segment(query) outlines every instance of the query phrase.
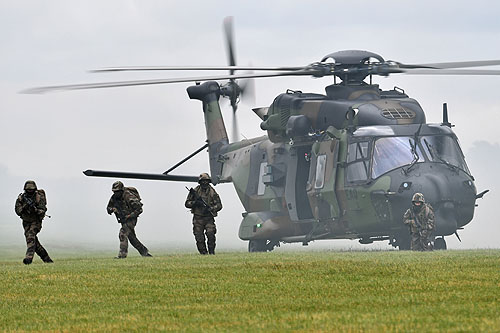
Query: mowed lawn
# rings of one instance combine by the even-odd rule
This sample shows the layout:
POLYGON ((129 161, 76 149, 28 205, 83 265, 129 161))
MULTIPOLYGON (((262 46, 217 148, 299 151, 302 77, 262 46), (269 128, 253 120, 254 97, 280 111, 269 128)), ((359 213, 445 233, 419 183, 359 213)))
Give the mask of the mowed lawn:
POLYGON ((468 251, 437 251, 430 253, 415 253, 407 251, 337 252, 298 252, 278 251, 270 253, 227 252, 208 257, 184 253, 158 255, 152 258, 132 256, 125 260, 110 259, 104 254, 87 257, 83 255, 54 257, 55 264, 43 264, 38 258, 31 266, 23 266, 20 258, 0 257, 0 330, 5 331, 165 331, 225 331, 229 332, 292 331, 471 331, 500 332, 500 250, 472 250, 468 251))

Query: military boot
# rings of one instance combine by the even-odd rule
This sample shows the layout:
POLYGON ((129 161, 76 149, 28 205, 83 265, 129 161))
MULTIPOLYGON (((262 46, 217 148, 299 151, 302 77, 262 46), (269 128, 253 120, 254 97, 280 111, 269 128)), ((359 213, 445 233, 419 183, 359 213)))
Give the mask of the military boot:
POLYGON ((43 257, 42 260, 43 262, 48 263, 53 263, 53 261, 48 255, 47 257, 43 257))
POLYGON ((208 254, 206 246, 204 242, 197 242, 197 248, 200 254, 204 255, 208 254))
POLYGON ((23 263, 26 265, 27 265, 31 264, 33 259, 29 257, 27 257, 23 259, 23 263))

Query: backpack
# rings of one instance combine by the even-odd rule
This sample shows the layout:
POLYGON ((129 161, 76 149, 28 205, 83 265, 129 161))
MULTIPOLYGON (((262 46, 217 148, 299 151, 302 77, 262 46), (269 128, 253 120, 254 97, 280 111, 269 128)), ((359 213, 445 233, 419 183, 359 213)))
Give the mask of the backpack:
POLYGON ((142 204, 140 195, 138 191, 135 187, 125 187, 124 190, 124 192, 131 196, 133 198, 137 199, 141 205, 141 206, 144 204, 142 204))
POLYGON ((37 204, 40 202, 41 202, 45 205, 47 204, 46 195, 44 190, 42 189, 37 189, 36 192, 35 200, 37 204))

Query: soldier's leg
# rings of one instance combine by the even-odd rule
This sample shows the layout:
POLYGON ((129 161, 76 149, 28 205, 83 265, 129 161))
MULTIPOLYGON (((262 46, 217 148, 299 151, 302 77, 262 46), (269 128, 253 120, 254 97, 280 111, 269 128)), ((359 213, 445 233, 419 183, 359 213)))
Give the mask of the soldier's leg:
POLYGON ((147 256, 148 252, 148 250, 138 239, 135 232, 135 226, 137 222, 137 220, 133 221, 127 222, 131 230, 128 236, 128 239, 133 247, 136 248, 139 253, 143 256, 147 256))
POLYGON ((193 233, 195 237, 196 245, 199 252, 199 253, 204 255, 207 254, 207 250, 205 242, 204 227, 204 221, 201 219, 193 218, 193 233))
POLYGON ((205 232, 207 237, 207 241, 208 249, 209 254, 215 254, 216 240, 216 230, 215 221, 212 220, 205 225, 205 232))
POLYGON ((122 227, 121 227, 119 232, 120 248, 117 258, 126 258, 128 253, 128 236, 130 232, 130 229, 127 223, 122 223, 122 227))
POLYGON ((414 251, 419 251, 421 250, 420 241, 420 237, 419 239, 418 234, 412 234, 411 237, 411 250, 414 251))
POLYGON ((53 262, 45 248, 42 246, 37 237, 38 236, 35 236, 35 240, 36 246, 35 251, 38 256, 46 263, 51 263, 53 262))
POLYGON ((35 233, 35 252, 43 261, 47 263, 51 263, 53 262, 45 248, 42 246, 37 236, 37 234, 41 231, 42 227, 41 223, 34 225, 33 229, 35 233))
POLYGON ((34 254, 36 247, 36 234, 34 228, 34 224, 33 224, 29 222, 23 222, 24 233, 25 237, 27 246, 27 248, 24 260, 23 258, 23 263, 26 264, 31 264, 34 254))

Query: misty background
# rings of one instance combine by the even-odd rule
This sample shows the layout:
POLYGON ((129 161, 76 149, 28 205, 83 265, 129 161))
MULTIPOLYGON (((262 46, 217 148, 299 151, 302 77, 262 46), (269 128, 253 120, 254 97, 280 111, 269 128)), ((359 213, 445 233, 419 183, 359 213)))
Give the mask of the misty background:
MULTIPOLYGON (((25 244, 21 222, 14 212, 14 203, 26 180, 32 179, 47 192, 49 219, 45 219, 40 239, 49 252, 56 247, 77 247, 91 249, 118 249, 118 222, 105 211, 114 179, 85 177, 82 172, 87 169, 161 173, 203 145, 206 138, 200 101, 188 100, 185 83, 165 85, 62 92, 39 95, 18 94, 22 89, 50 85, 203 75, 208 73, 165 72, 89 74, 87 70, 113 66, 146 66, 227 65, 222 25, 225 16, 234 16, 236 64, 259 66, 299 66, 318 61, 327 54, 344 49, 368 50, 402 63, 421 63, 500 59, 500 4, 489 1, 462 2, 450 1, 261 1, 245 2, 211 1, 28 1, 0 0, 0 6, 0 201, 0 251, 25 244)), ((441 122, 442 102, 448 102, 449 116, 461 144, 478 190, 491 189, 480 201, 474 219, 460 233, 462 244, 454 236, 446 238, 449 249, 498 248, 500 228, 495 205, 499 202, 500 135, 498 131, 500 100, 498 92, 500 77, 454 77, 393 75, 388 78, 374 77, 383 89, 402 88, 422 105, 429 122, 441 122)), ((152 250, 186 249, 195 251, 190 212, 183 207, 189 183, 132 180, 124 179, 125 185, 138 187, 145 206, 136 229, 139 239, 152 250)), ((269 106, 277 95, 289 89, 320 93, 333 81, 331 77, 316 79, 304 77, 256 79, 256 103, 239 105, 238 118, 240 133, 248 138, 266 134, 259 128, 260 120, 250 108, 269 106)), ((216 221, 218 249, 245 249, 248 245, 237 237, 243 209, 231 183, 216 186, 224 206, 216 221)), ((363 246, 355 240, 317 241, 310 244, 309 249, 390 248, 385 241, 363 246)), ((172 174, 196 175, 209 170, 206 152, 202 152, 172 174)), ((227 102, 222 103, 228 134, 231 135, 231 111, 227 102)), ((277 250, 297 248, 301 245, 286 245, 277 250)))

